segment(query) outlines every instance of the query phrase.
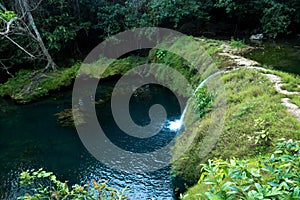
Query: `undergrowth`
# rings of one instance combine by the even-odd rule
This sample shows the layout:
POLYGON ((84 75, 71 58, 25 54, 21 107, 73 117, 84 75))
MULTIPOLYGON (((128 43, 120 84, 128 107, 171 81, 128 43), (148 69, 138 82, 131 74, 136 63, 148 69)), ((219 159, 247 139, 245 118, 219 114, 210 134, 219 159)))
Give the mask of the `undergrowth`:
POLYGON ((76 184, 72 186, 68 185, 67 181, 63 182, 57 179, 56 175, 51 172, 47 172, 42 169, 36 170, 26 170, 20 174, 20 185, 22 188, 22 195, 19 194, 18 200, 30 200, 49 199, 58 200, 62 199, 67 200, 75 199, 78 200, 85 200, 87 199, 92 200, 96 200, 100 199, 105 200, 118 200, 129 199, 125 195, 126 188, 120 191, 107 185, 108 181, 99 180, 99 181, 94 180, 92 183, 88 183, 83 185, 76 184))
POLYGON ((283 199, 300 199, 300 142, 291 140, 283 140, 277 143, 275 151, 269 156, 252 158, 244 160, 233 158, 224 160, 222 159, 217 159, 209 160, 207 164, 202 164, 201 167, 202 174, 196 185, 189 189, 181 199, 186 200, 193 200, 197 199, 202 200, 213 200, 232 199, 251 200, 268 199, 272 200, 283 199))

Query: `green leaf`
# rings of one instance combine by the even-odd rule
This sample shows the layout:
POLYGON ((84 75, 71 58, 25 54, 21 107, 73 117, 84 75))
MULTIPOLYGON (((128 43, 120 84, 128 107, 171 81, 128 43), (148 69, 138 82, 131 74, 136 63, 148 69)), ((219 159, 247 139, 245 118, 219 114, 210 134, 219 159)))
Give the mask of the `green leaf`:
POLYGON ((238 193, 241 191, 237 188, 238 187, 233 186, 229 186, 228 188, 238 193))
POLYGON ((292 198, 296 199, 300 199, 300 190, 298 185, 295 189, 294 187, 294 190, 292 194, 292 198))
POLYGON ((269 185, 273 187, 277 187, 279 185, 276 183, 272 182, 268 182, 269 185))
POLYGON ((258 191, 261 193, 263 192, 263 188, 262 187, 259 183, 256 183, 254 184, 258 191))

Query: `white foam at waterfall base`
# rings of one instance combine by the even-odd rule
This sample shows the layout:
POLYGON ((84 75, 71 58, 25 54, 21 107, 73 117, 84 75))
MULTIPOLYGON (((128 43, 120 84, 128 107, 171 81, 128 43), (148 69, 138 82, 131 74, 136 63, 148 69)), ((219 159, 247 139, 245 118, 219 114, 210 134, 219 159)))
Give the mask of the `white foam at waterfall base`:
MULTIPOLYGON (((184 110, 183 111, 181 116, 180 119, 178 119, 171 121, 172 120, 167 121, 167 125, 166 126, 169 130, 174 131, 178 131, 183 128, 184 124, 184 119, 186 112, 187 109, 189 105, 189 100, 186 105, 184 110)), ((225 72, 226 71, 222 71, 224 70, 216 72, 208 77, 200 83, 198 87, 197 87, 193 93, 193 95, 201 88, 203 87, 206 82, 215 77, 225 72)))
POLYGON ((167 124, 167 128, 172 131, 176 131, 181 129, 183 125, 183 124, 180 119, 179 119, 172 121, 168 121, 167 124))
POLYGON ((184 110, 180 118, 181 119, 169 120, 167 123, 167 128, 172 131, 177 131, 183 128, 183 122, 186 110, 188 105, 187 105, 184 110))

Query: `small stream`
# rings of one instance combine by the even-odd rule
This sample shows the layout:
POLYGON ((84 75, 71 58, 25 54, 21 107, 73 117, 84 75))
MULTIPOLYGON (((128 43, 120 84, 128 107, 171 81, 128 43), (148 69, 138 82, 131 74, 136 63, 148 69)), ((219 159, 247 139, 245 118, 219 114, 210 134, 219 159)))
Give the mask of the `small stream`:
MULTIPOLYGON (((109 180, 108 185, 120 189, 128 187, 127 194, 130 199, 175 199, 174 190, 179 183, 170 173, 170 166, 154 172, 144 173, 129 173, 118 171, 104 165, 89 154, 81 142, 77 134, 75 129, 61 126, 57 124, 54 114, 71 107, 71 92, 69 91, 57 95, 31 104, 17 106, 1 99, 0 104, 0 199, 15 199, 20 193, 18 186, 18 175, 21 170, 45 168, 48 171, 52 171, 56 174, 60 180, 68 180, 70 184, 83 183, 94 180, 109 180)), ((131 114, 133 119, 137 124, 144 125, 149 122, 148 110, 150 105, 159 104, 163 105, 167 112, 167 120, 164 127, 157 136, 151 139, 146 143, 139 141, 134 141, 129 137, 125 137, 115 125, 110 110, 110 102, 96 106, 97 113, 99 120, 104 127, 110 134, 110 138, 116 144, 125 149, 130 149, 134 146, 135 149, 142 152, 151 151, 164 146, 177 135, 177 131, 169 128, 170 122, 180 119, 181 111, 177 100, 172 92, 165 88, 156 85, 148 87, 146 92, 142 95, 133 96, 131 100, 131 114)), ((97 93, 100 96, 106 94, 113 88, 114 81, 105 81, 97 93)))

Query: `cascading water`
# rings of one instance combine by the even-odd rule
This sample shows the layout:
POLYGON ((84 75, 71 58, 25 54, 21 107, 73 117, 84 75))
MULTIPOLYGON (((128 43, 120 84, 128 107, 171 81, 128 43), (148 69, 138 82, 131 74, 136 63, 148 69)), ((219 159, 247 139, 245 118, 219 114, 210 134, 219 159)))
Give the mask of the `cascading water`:
MULTIPOLYGON (((169 130, 173 131, 177 131, 183 128, 184 124, 184 118, 188 107, 190 102, 190 99, 189 99, 184 109, 180 118, 181 119, 173 120, 175 121, 170 121, 167 123, 168 127, 169 130)), ((227 72, 223 70, 221 71, 215 72, 215 73, 209 76, 201 82, 198 86, 194 91, 192 95, 193 97, 197 91, 204 86, 206 82, 215 77, 221 74, 227 72)))

